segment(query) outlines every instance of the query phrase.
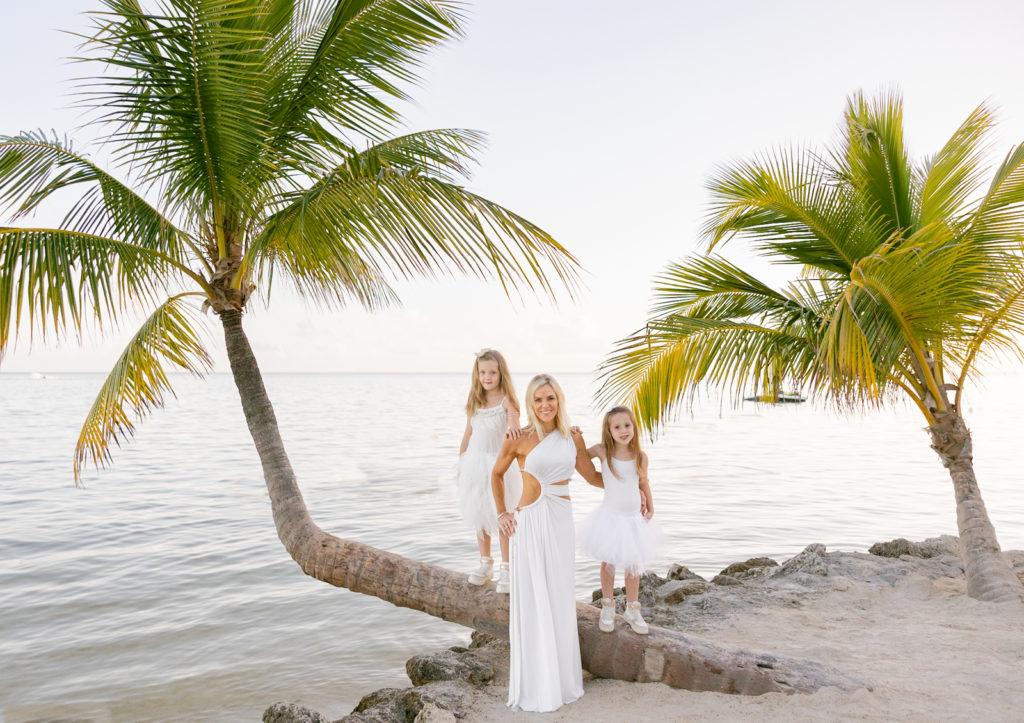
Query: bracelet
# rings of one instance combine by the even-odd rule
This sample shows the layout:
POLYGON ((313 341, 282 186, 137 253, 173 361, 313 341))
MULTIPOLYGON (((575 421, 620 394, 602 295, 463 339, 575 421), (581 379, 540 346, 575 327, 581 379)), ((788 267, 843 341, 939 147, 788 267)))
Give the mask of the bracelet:
POLYGON ((506 511, 504 512, 503 512, 498 515, 498 518, 500 521, 501 517, 502 517, 506 515, 512 515, 513 513, 506 511))

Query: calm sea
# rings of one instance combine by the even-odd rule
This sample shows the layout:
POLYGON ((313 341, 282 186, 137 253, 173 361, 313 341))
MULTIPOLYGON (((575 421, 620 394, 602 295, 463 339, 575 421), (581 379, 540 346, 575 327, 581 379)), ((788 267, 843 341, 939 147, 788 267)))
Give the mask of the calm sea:
MULTIPOLYGON (((379 687, 407 685, 403 664, 409 656, 469 639, 463 628, 312 580, 290 560, 276 537, 260 469, 230 376, 177 380, 178 397, 143 423, 134 441, 116 451, 114 468, 86 475, 84 490, 73 487, 71 460, 78 429, 102 381, 102 375, 39 375, 0 373, 0 719, 114 721, 258 720, 265 706, 282 699, 310 705, 333 719, 347 713, 362 694, 379 687)), ((709 398, 699 401, 648 448, 657 517, 667 537, 654 571, 678 561, 707 576, 731 562, 760 554, 783 559, 815 541, 834 549, 865 550, 872 542, 899 536, 917 539, 956 531, 952 486, 929 445, 916 411, 908 408, 845 417, 810 405, 732 405, 709 398)), ((468 375, 268 375, 266 381, 294 467, 315 520, 332 533, 458 570, 472 569, 477 546, 456 515, 452 478, 461 432, 468 375)), ((979 481, 1004 548, 1024 548, 1024 486, 1020 481, 1021 431, 1018 400, 1024 375, 995 374, 964 405, 973 432, 979 481)), ((573 418, 597 442, 597 417, 589 407, 594 383, 589 375, 562 375, 573 418)), ((596 562, 578 561, 577 590, 582 600, 599 584, 596 562)), ((599 503, 601 493, 576 480, 573 491, 578 518, 599 503)), ((516 377, 521 393, 529 376, 516 377)))

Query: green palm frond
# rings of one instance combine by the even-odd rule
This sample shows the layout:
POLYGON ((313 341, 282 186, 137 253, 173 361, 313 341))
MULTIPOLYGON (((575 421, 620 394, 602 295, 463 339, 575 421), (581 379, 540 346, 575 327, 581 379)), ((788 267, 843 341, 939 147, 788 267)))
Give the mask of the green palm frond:
POLYGON ((848 273, 855 261, 874 247, 874 229, 866 228, 851 197, 851 190, 839 182, 834 171, 822 165, 818 157, 807 151, 779 152, 757 158, 750 162, 723 167, 707 185, 712 199, 703 231, 711 249, 736 235, 748 240, 762 253, 781 256, 790 262, 836 273, 848 273))
POLYGON ((84 101, 102 111, 101 120, 117 126, 110 137, 120 149, 120 157, 143 171, 142 181, 159 184, 176 204, 171 210, 211 208, 220 225, 222 208, 237 199, 251 199, 254 190, 249 182, 253 170, 247 160, 260 155, 253 150, 265 142, 268 122, 264 79, 255 52, 265 41, 264 33, 246 22, 254 10, 250 0, 167 0, 160 12, 144 12, 137 0, 103 0, 109 11, 94 14, 96 30, 86 43, 88 59, 102 62, 106 71, 84 101))
POLYGON ((49 329, 60 336, 69 327, 78 334, 89 320, 101 325, 106 321, 114 321, 128 302, 149 302, 155 293, 180 277, 181 271, 170 258, 154 251, 113 239, 63 230, 0 227, 0 354, 15 337, 22 323, 26 321, 32 334, 37 327, 44 336, 49 329))
POLYGON ((296 2, 293 34, 279 37, 267 58, 270 139, 266 147, 271 155, 287 157, 321 142, 311 130, 323 127, 318 121, 374 139, 393 127, 399 116, 384 98, 406 99, 402 86, 417 80, 417 70, 426 51, 461 34, 459 4, 442 0, 335 0, 327 2, 296 2))
POLYGON ((161 252, 181 262, 191 249, 193 258, 201 258, 197 248, 188 237, 137 193, 92 162, 88 157, 76 152, 69 141, 47 136, 42 131, 11 137, 0 137, 0 202, 13 211, 15 220, 34 212, 42 202, 61 190, 83 186, 88 189, 65 217, 62 228, 82 233, 117 238, 140 247, 161 252))
POLYGON ((986 171, 984 160, 989 150, 985 141, 994 124, 991 111, 983 104, 970 114, 944 146, 930 161, 922 181, 919 204, 919 223, 922 227, 932 223, 948 223, 962 215, 978 194, 986 171))
POLYGON ((267 221, 263 234, 252 244, 244 260, 245 266, 281 267, 301 290, 341 301, 352 292, 351 281, 362 269, 383 280, 385 269, 401 277, 461 274, 497 278, 508 293, 518 284, 547 293, 554 293, 544 267, 550 267, 562 283, 571 288, 576 282, 578 265, 575 259, 547 233, 517 214, 443 179, 445 173, 462 165, 461 159, 451 154, 453 139, 474 138, 452 130, 449 137, 439 132, 403 138, 400 143, 385 142, 349 160, 307 191, 286 194, 284 208, 267 221), (440 166, 442 177, 431 175, 440 166), (315 278, 318 289, 309 284, 315 278))
POLYGON ((183 294, 172 297, 158 307, 133 336, 107 376, 84 422, 74 453, 74 468, 76 483, 86 461, 90 459, 98 468, 111 462, 111 442, 118 442, 118 438, 126 440, 133 435, 136 423, 155 408, 163 406, 166 392, 174 393, 168 375, 168 367, 187 371, 199 377, 212 368, 212 361, 199 339, 196 328, 202 322, 201 315, 185 301, 184 297, 197 294, 183 294))
POLYGON ((878 230, 877 242, 883 242, 907 230, 912 230, 916 222, 914 198, 914 175, 904 146, 902 100, 896 92, 889 92, 869 101, 861 92, 849 100, 846 116, 847 133, 844 147, 841 152, 844 165, 839 171, 857 189, 859 197, 864 206, 864 217, 872 219, 878 230))

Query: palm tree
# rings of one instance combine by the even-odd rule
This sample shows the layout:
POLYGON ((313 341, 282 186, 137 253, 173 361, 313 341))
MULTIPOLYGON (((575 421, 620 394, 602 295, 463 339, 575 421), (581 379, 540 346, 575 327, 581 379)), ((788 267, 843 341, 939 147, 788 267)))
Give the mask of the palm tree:
POLYGON ((159 0, 148 10, 140 0, 103 0, 104 10, 94 14, 94 32, 84 43, 86 59, 103 63, 104 74, 81 87, 119 174, 113 174, 61 137, 32 132, 0 138, 0 199, 16 224, 41 207, 76 197, 58 227, 0 226, 0 354, 14 341, 20 329, 50 334, 80 334, 91 322, 106 330, 128 312, 149 314, 107 376, 83 425, 74 454, 75 479, 85 463, 109 464, 112 442, 130 438, 138 421, 172 392, 171 368, 202 374, 212 365, 200 333, 208 319, 199 310, 212 310, 222 325, 228 358, 269 489, 279 536, 307 573, 329 580, 324 556, 343 542, 323 533, 309 518, 281 439, 274 413, 243 327, 243 314, 255 292, 269 297, 273 281, 285 281, 303 295, 330 307, 356 302, 371 309, 396 301, 389 282, 395 278, 463 274, 498 280, 509 294, 525 290, 550 297, 561 287, 572 289, 579 273, 576 259, 540 227, 461 185, 484 138, 477 132, 454 128, 387 136, 401 118, 395 109, 428 50, 460 34, 459 4, 443 0, 159 0))
POLYGON ((845 408, 875 407, 899 399, 910 399, 926 421, 932 445, 952 478, 969 596, 987 601, 1020 600, 1024 589, 1003 558, 974 474, 970 433, 960 411, 964 386, 979 374, 978 361, 1001 352, 1022 353, 1019 334, 1024 328, 1024 275, 1021 263, 1021 240, 1024 235, 1024 145, 1012 148, 985 189, 987 137, 994 124, 991 111, 983 105, 971 114, 936 155, 912 164, 904 147, 901 98, 892 93, 868 100, 860 93, 849 100, 838 142, 825 152, 801 149, 780 150, 720 169, 710 181, 711 206, 706 224, 707 252, 670 265, 657 279, 654 304, 646 328, 620 341, 603 365, 602 398, 630 400, 642 425, 653 433, 700 383, 739 395, 749 386, 775 395, 782 379, 845 408), (785 287, 776 289, 713 252, 715 248, 737 236, 747 240, 753 249, 777 263, 799 266, 801 274, 785 287))

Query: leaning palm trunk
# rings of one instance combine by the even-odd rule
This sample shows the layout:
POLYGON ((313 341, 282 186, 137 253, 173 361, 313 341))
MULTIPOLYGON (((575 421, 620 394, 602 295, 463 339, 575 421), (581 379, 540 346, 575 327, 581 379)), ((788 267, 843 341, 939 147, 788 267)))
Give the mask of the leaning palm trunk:
MULTIPOLYGON (((271 404, 241 322, 241 311, 220 311, 229 361, 248 425, 262 464, 278 535, 290 555, 306 574, 333 585, 375 596, 401 607, 406 607, 508 639, 508 598, 485 588, 469 585, 464 575, 329 534, 315 524, 308 513, 285 450, 271 404)), ((819 663, 757 653, 710 642, 665 629, 652 628, 650 636, 640 637, 620 627, 613 636, 598 632, 596 610, 578 602, 579 629, 584 667, 601 677, 644 682, 658 681, 680 688, 756 695, 768 692, 811 692, 830 685, 849 691, 865 685, 819 663)))
POLYGON ((932 446, 949 472, 954 486, 961 553, 964 563, 968 595, 976 599, 995 602, 1024 600, 1024 586, 1004 559, 979 489, 974 471, 971 435, 962 417, 956 411, 935 414, 935 423, 928 428, 932 438, 932 446))

